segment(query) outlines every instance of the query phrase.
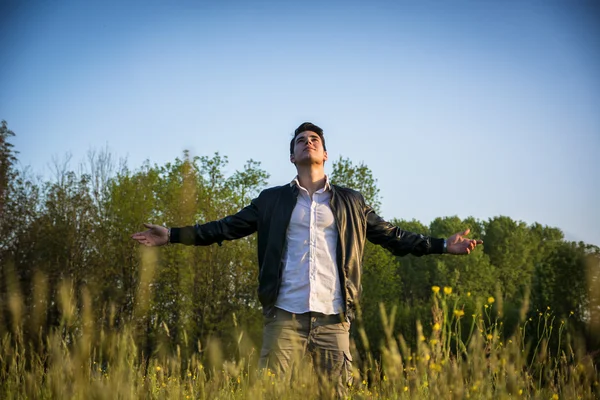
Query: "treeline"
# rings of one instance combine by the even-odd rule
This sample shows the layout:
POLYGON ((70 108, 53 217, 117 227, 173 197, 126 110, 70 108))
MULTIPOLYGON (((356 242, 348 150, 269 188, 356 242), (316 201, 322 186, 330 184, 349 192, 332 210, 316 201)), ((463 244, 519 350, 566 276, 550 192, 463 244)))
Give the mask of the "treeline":
MULTIPOLYGON (((38 339, 57 326, 65 327, 65 304, 72 300, 74 307, 85 308, 87 297, 92 306, 87 312, 98 326, 136 326, 136 347, 146 356, 161 351, 203 346, 211 339, 219 339, 228 358, 234 356, 240 339, 238 326, 243 328, 253 343, 261 346, 262 316, 256 293, 258 275, 255 236, 206 247, 167 246, 159 249, 144 249, 129 239, 132 233, 143 229, 142 222, 181 226, 222 218, 241 209, 266 186, 269 176, 256 161, 249 160, 242 170, 227 174, 227 157, 217 154, 211 157, 182 157, 164 165, 145 165, 133 171, 115 163, 108 152, 90 152, 85 165, 78 172, 56 162, 55 178, 40 181, 17 169, 17 153, 9 142, 13 134, 3 120, 0 132, 0 334, 11 331, 16 315, 27 329, 22 335, 43 346, 38 339)), ((416 321, 422 321, 425 331, 431 331, 432 286, 445 287, 457 295, 454 308, 464 311, 463 325, 470 326, 475 310, 488 300, 494 317, 502 317, 505 334, 512 334, 522 317, 538 319, 542 315, 569 322, 569 333, 585 340, 588 350, 597 349, 600 306, 600 250, 596 246, 566 241, 558 228, 520 222, 503 215, 482 221, 473 218, 439 217, 427 226, 416 220, 392 220, 403 229, 443 238, 469 227, 473 238, 482 238, 485 244, 468 257, 433 256, 396 258, 382 248, 368 244, 365 252, 361 322, 376 353, 383 336, 379 304, 397 308, 395 331, 413 345, 417 340, 416 321)), ((380 206, 379 190, 369 168, 342 158, 333 163, 332 182, 359 189, 376 209, 380 206)), ((69 321, 70 330, 77 331, 83 321, 69 321)))

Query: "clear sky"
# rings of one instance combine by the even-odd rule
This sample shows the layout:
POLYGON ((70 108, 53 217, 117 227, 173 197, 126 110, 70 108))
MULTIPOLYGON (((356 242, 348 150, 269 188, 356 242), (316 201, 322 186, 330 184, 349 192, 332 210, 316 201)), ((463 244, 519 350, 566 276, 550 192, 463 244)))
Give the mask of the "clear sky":
POLYGON ((70 152, 76 162, 84 159, 88 149, 108 147, 116 157, 126 157, 132 170, 147 160, 160 164, 173 160, 188 148, 193 155, 211 155, 218 151, 230 158, 229 173, 241 168, 248 159, 260 160, 273 185, 291 181, 296 170, 289 162, 288 145, 292 131, 303 121, 312 121, 324 128, 331 162, 341 155, 370 166, 381 190, 384 218, 416 219, 428 224, 434 217, 452 215, 485 219, 499 215, 561 228, 569 239, 600 245, 600 7, 599 1, 305 1, 56 1, 0 0, 0 116, 17 135, 13 140, 22 165, 30 165, 35 173, 46 174, 52 158, 70 152))

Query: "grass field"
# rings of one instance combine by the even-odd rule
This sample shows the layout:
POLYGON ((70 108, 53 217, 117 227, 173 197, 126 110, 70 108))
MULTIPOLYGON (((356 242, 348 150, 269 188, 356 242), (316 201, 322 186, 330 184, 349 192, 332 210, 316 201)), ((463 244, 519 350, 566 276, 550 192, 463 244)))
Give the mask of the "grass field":
MULTIPOLYGON (((93 323, 90 296, 84 291, 77 296, 67 282, 60 290, 61 325, 32 340, 31 329, 40 319, 38 310, 26 316, 21 295, 13 292, 8 298, 9 320, 0 341, 0 398, 5 399, 171 399, 291 399, 334 398, 333 385, 325 381, 318 382, 319 378, 305 362, 294 371, 294 376, 279 376, 270 371, 257 371, 257 346, 249 342, 241 327, 238 333, 238 356, 224 361, 219 342, 214 340, 203 343, 168 343, 169 329, 163 324, 166 339, 149 359, 142 358, 137 339, 140 334, 133 325, 116 328, 112 325, 114 315, 97 324, 93 323)), ((387 339, 375 360, 367 337, 359 322, 355 341, 362 343, 362 356, 355 367, 353 382, 348 391, 348 397, 356 399, 378 398, 393 399, 596 399, 599 395, 599 374, 593 361, 567 333, 569 321, 556 319, 550 310, 540 311, 538 321, 521 318, 521 325, 513 336, 503 335, 501 313, 491 311, 500 302, 493 298, 483 299, 468 332, 461 332, 465 309, 457 309, 458 298, 450 288, 433 287, 432 330, 426 337, 419 323, 416 328, 420 340, 416 348, 409 348, 401 336, 393 335, 394 310, 387 311, 381 305, 382 329, 387 339), (536 328, 537 340, 526 342, 522 333, 527 326, 536 328), (550 348, 552 335, 558 335, 557 348, 550 348)))

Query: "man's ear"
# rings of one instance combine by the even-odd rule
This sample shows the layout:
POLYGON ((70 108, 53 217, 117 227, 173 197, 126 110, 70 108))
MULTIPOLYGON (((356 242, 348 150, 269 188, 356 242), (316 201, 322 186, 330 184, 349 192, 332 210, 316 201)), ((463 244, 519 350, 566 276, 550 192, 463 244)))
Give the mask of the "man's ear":
POLYGON ((290 157, 290 162, 294 164, 295 164, 295 158, 293 154, 291 154, 290 157))
POLYGON ((325 161, 329 158, 328 157, 327 151, 324 151, 324 156, 323 160, 325 161))

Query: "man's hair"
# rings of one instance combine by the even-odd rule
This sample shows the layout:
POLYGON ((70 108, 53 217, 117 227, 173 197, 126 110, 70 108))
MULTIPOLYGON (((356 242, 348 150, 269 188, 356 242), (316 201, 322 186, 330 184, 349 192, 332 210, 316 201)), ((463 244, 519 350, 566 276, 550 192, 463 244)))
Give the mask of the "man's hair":
POLYGON ((314 132, 320 137, 323 147, 324 151, 326 151, 325 138, 324 140, 323 129, 314 124, 310 122, 304 122, 295 130, 294 135, 290 143, 290 155, 292 155, 294 151, 295 142, 295 138, 301 133, 305 131, 309 131, 314 132))

